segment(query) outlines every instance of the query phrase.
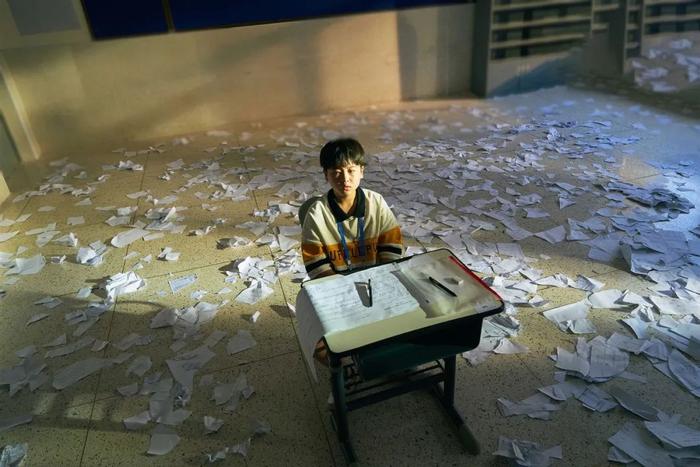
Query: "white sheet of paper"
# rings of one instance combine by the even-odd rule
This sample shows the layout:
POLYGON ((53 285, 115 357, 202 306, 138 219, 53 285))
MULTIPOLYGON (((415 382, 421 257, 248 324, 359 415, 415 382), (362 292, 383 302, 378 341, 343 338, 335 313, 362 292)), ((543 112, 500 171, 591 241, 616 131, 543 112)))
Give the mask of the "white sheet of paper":
POLYGON ((536 233, 534 235, 552 244, 558 243, 564 240, 566 236, 566 230, 564 226, 558 226, 551 229, 536 233))
POLYGON ((211 416, 204 416, 203 421, 205 429, 205 434, 209 434, 217 432, 224 424, 224 420, 216 418, 211 416))
POLYGON ((121 232, 115 236, 111 240, 111 245, 117 248, 123 248, 149 234, 149 232, 145 230, 136 228, 121 232))
POLYGON ((181 439, 172 428, 164 425, 157 425, 155 429, 152 431, 150 443, 147 453, 151 455, 163 455, 167 454, 175 448, 181 439))
POLYGON ((652 422, 648 421, 643 423, 649 431, 661 441, 676 448, 686 448, 700 446, 700 431, 692 429, 684 425, 668 421, 660 421, 652 422))
POLYGON ((627 305, 616 303, 623 297, 623 292, 617 289, 609 289, 593 293, 588 296, 588 301, 593 309, 612 309, 625 307, 627 305))
POLYGON ((266 285, 263 280, 252 280, 249 286, 236 296, 235 301, 251 305, 256 303, 274 293, 274 290, 266 285))
POLYGON ((140 377, 141 377, 151 368, 152 364, 151 358, 148 356, 138 356, 131 362, 126 371, 127 376, 132 373, 140 377))
POLYGON ((650 436, 644 433, 633 424, 629 422, 624 425, 622 429, 608 439, 609 442, 622 451, 644 466, 665 467, 673 467, 674 463, 668 453, 657 445, 650 436))
POLYGON ((589 361, 574 353, 568 351, 557 346, 557 358, 555 366, 560 369, 578 373, 583 376, 588 375, 590 369, 590 365, 589 361))
POLYGON ((130 397, 136 395, 138 392, 138 383, 134 382, 134 383, 116 388, 116 391, 121 395, 125 397, 130 397))
POLYGON ((519 402, 515 402, 502 398, 497 398, 497 404, 500 411, 503 416, 526 415, 531 418, 546 420, 551 419, 551 412, 559 410, 559 405, 555 403, 548 397, 540 392, 519 402))
POLYGON ((565 332, 569 330, 575 333, 582 333, 595 332, 595 328, 591 329, 592 325, 587 319, 589 307, 585 300, 577 302, 548 310, 542 313, 545 317, 557 325, 559 329, 565 332))
POLYGON ((171 289, 172 293, 176 293, 188 286, 194 284, 197 280, 197 274, 191 274, 193 275, 184 276, 168 281, 171 289))
POLYGON ((545 467, 551 464, 551 458, 562 459, 563 456, 561 446, 556 446, 546 449, 541 448, 538 443, 522 440, 514 439, 510 439, 504 436, 499 436, 497 449, 492 455, 514 459, 514 463, 518 465, 524 465, 534 467, 545 467))
POLYGON ((18 231, 13 231, 11 232, 6 232, 0 233, 0 243, 4 242, 12 238, 18 234, 20 232, 18 231))
POLYGON ((47 313, 39 313, 31 316, 29 320, 27 321, 25 325, 28 326, 44 319, 49 317, 51 315, 47 313))
POLYGON ((217 355, 206 346, 204 345, 183 355, 179 355, 178 358, 166 360, 166 362, 174 379, 185 387, 192 388, 194 384, 194 377, 197 371, 213 358, 217 355))
POLYGON ((648 421, 658 421, 658 410, 644 402, 644 401, 616 386, 612 386, 608 388, 608 392, 617 400, 620 405, 629 411, 648 421))
POLYGON ((304 286, 302 293, 307 293, 312 304, 317 313, 326 333, 348 329, 413 311, 419 307, 418 303, 396 276, 391 272, 396 269, 392 263, 363 271, 359 271, 349 276, 340 276, 333 280, 333 287, 329 286, 323 282, 310 282, 304 286), (372 278, 372 306, 367 306, 358 292, 357 284, 367 283, 368 278, 372 278))
POLYGON ((53 387, 58 390, 61 390, 94 373, 102 369, 113 365, 113 361, 110 359, 96 358, 89 358, 87 359, 78 361, 57 371, 54 375, 53 387))
POLYGON ((614 346, 603 343, 597 343, 590 346, 590 369, 588 375, 589 377, 599 379, 607 379, 618 375, 624 371, 629 364, 629 354, 619 350, 614 346))
POLYGON ((148 425, 151 420, 150 412, 147 410, 133 416, 123 419, 123 422, 127 430, 138 430, 143 428, 148 425))
POLYGON ((578 400, 587 408, 594 411, 603 413, 617 407, 617 403, 613 401, 611 396, 606 392, 597 386, 589 384, 583 392, 576 396, 577 401, 578 400))
POLYGON ((46 263, 43 255, 39 254, 29 258, 15 258, 15 264, 10 269, 5 272, 5 275, 30 275, 39 273, 44 267, 46 263))
POLYGON ((700 366, 687 358, 680 352, 674 348, 669 355, 668 363, 668 367, 671 372, 683 386, 685 386, 695 397, 700 397, 700 366))
POLYGON ((105 290, 110 300, 114 301, 118 296, 135 292, 146 285, 146 281, 133 271, 129 271, 125 273, 118 273, 110 277, 101 285, 105 290))
POLYGON ((256 342, 249 330, 239 330, 236 335, 232 336, 229 340, 226 347, 227 353, 231 355, 247 350, 255 346, 256 342))
POLYGON ((572 397, 577 397, 586 390, 586 383, 580 379, 569 378, 569 379, 553 385, 538 388, 539 391, 551 398, 555 400, 562 401, 566 400, 572 397))
POLYGON ((494 353, 499 354, 513 354, 526 353, 530 350, 527 347, 523 345, 506 338, 502 338, 499 342, 498 346, 493 350, 494 353))

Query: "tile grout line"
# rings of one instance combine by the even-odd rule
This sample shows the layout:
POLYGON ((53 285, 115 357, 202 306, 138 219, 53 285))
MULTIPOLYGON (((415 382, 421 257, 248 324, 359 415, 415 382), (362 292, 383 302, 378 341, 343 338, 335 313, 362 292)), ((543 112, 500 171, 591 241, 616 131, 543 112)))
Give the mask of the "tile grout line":
MULTIPOLYGON (((91 432, 94 412, 98 394, 101 384, 101 380, 104 369, 103 369, 98 372, 94 393, 92 399, 91 407, 84 441, 80 456, 79 467, 82 467, 85 453, 90 432, 91 432)), ((118 296, 111 308, 111 316, 107 327, 105 339, 109 340, 116 311, 116 307, 119 301, 118 296)), ((150 155, 146 153, 146 161, 144 165, 144 170, 142 174, 139 186, 139 190, 143 189, 146 168, 150 155)), ((126 259, 122 258, 122 266, 119 272, 124 273, 126 265, 126 259)), ((103 359, 107 350, 106 351, 106 348, 101 351, 103 359)), ((136 216, 136 212, 132 214, 132 223, 136 216)), ((127 255, 131 245, 127 245, 126 253, 127 255)), ((142 199, 137 199, 137 208, 140 203, 142 199)))
MULTIPOLYGON (((294 318, 290 312, 287 303, 289 303, 285 290, 279 278, 279 270, 276 264, 274 264, 275 270, 282 295, 285 302, 284 305, 288 311, 290 324, 295 337, 296 345, 298 349, 296 353, 301 354, 302 358, 302 362, 306 376, 307 382, 312 394, 314 405, 316 409, 320 425, 323 430, 324 436, 326 440, 328 451, 334 466, 339 466, 334 454, 328 432, 324 426, 322 410, 318 403, 314 394, 313 386, 313 382, 311 379, 310 371, 307 367, 303 352, 299 343, 299 336, 293 322, 294 318)), ((251 191, 257 209, 261 209, 255 194, 255 190, 251 191)), ((275 255, 271 247, 267 245, 268 250, 274 262, 275 255)), ((243 161, 247 170, 248 168, 247 161, 243 161)))

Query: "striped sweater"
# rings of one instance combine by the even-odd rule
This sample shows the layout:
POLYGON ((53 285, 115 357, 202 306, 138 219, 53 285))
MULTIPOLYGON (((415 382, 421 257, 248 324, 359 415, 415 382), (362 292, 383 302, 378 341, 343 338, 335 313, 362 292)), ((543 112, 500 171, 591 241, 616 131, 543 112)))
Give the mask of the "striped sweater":
POLYGON ((302 241, 302 257, 308 274, 312 279, 331 270, 337 273, 347 272, 349 268, 344 256, 340 233, 336 222, 342 222, 353 269, 392 261, 400 258, 404 252, 400 228, 394 215, 383 197, 374 191, 358 188, 356 208, 352 217, 341 210, 331 190, 325 196, 314 203, 309 209, 303 222, 302 241), (358 219, 364 216, 365 227, 365 255, 361 257, 359 244, 358 219))

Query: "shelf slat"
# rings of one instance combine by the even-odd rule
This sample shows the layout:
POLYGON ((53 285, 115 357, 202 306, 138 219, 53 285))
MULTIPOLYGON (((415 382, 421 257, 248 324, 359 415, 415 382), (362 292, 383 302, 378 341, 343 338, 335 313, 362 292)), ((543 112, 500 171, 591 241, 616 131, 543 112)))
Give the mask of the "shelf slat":
POLYGON ((611 11, 617 10, 620 6, 620 5, 616 3, 611 3, 613 4, 597 4, 599 5, 594 4, 593 7, 593 11, 594 13, 611 11))
POLYGON ((645 18, 645 24, 654 24, 672 22, 682 22, 695 21, 700 20, 700 13, 691 13, 693 14, 677 15, 665 15, 651 16, 647 15, 645 18))
POLYGON ((521 47, 536 45, 552 44, 564 42, 570 42, 583 40, 587 35, 583 33, 568 33, 570 34, 565 34, 546 36, 527 39, 521 39, 491 43, 491 50, 495 50, 508 48, 521 47))
POLYGON ((586 5, 590 4, 590 0, 559 0, 555 1, 549 0, 539 0, 541 1, 525 2, 520 2, 505 4, 493 4, 492 11, 497 12, 524 10, 543 8, 553 8, 577 4, 586 5))
POLYGON ((517 29, 529 28, 561 24, 582 23, 590 21, 590 16, 584 15, 572 15, 574 16, 545 18, 536 20, 501 23, 493 23, 492 28, 493 31, 517 29))
POLYGON ((645 6, 666 5, 683 5, 693 3, 698 0, 645 0, 645 6))

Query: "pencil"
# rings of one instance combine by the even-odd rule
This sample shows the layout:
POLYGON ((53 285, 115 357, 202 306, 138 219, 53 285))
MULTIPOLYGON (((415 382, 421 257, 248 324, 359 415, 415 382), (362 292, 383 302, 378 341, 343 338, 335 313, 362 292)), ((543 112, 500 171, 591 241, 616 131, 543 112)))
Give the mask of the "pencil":
POLYGON ((454 292, 438 281, 431 276, 427 277, 431 283, 445 292, 454 297, 458 296, 454 293, 454 292))
POLYGON ((369 306, 372 307, 373 305, 373 299, 371 283, 371 279, 368 279, 368 288, 369 302, 369 306))

